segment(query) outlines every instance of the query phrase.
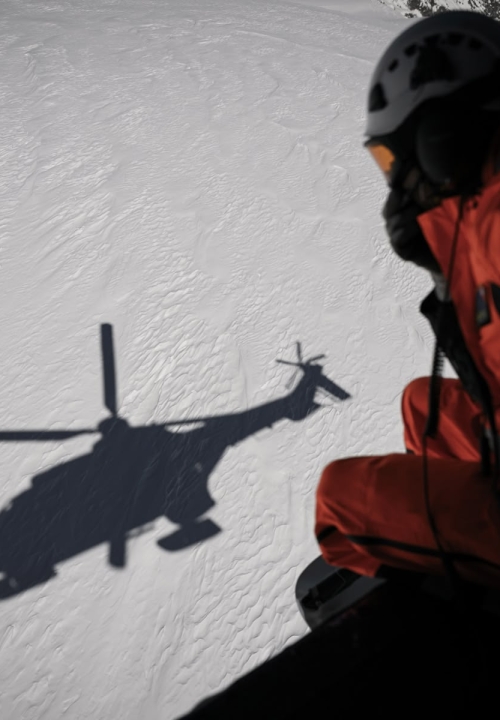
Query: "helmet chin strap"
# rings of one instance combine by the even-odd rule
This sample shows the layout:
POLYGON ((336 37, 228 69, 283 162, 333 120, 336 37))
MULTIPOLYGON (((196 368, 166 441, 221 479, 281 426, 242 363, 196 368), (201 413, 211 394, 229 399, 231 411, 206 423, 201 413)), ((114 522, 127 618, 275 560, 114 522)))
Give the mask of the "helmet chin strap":
MULTIPOLYGON (((391 188, 402 187, 412 199, 424 212, 438 206, 446 198, 460 196, 464 201, 479 193, 481 186, 481 171, 468 173, 470 178, 467 182, 461 179, 445 181, 440 183, 432 179, 422 168, 416 159, 401 165, 399 170, 389 184, 391 188)), ((498 159, 500 165, 500 155, 498 159)))
POLYGON ((404 190, 417 206, 426 211, 438 206, 447 195, 443 191, 443 189, 430 182, 416 160, 411 160, 403 164, 402 162, 395 166, 395 171, 389 182, 389 187, 392 189, 399 188, 404 190))

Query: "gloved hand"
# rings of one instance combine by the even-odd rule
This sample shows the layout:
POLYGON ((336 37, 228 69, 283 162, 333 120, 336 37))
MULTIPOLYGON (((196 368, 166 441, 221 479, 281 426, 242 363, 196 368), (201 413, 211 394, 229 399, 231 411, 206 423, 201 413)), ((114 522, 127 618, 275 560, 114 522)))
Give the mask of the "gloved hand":
POLYGON ((409 192, 402 189, 396 188, 390 191, 382 213, 385 220, 387 230, 392 247, 398 256, 404 260, 409 261, 434 273, 441 273, 441 269, 431 251, 417 221, 417 216, 424 211, 412 198, 409 192))

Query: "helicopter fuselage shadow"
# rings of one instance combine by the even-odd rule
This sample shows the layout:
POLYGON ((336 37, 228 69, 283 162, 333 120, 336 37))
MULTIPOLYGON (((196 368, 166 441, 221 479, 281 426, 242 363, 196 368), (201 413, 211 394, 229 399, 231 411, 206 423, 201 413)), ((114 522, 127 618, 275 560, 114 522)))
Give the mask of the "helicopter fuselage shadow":
MULTIPOLYGON (((329 382, 328 393, 344 401, 349 395, 322 375, 320 365, 310 365, 292 393, 269 403, 238 413, 203 419, 203 426, 176 433, 167 428, 182 422, 133 428, 119 416, 109 420, 106 431, 90 453, 35 476, 30 488, 16 496, 0 513, 0 598, 5 598, 53 578, 57 564, 104 543, 109 545, 109 563, 119 568, 126 565, 126 538, 147 528, 160 517, 165 517, 178 526, 176 531, 158 541, 158 545, 165 550, 176 551, 214 536, 221 529, 209 518, 203 517, 215 504, 208 491, 209 476, 227 449, 262 429, 282 420, 300 421, 319 408, 314 399, 319 386, 329 382)), ((194 418, 185 425, 200 422, 194 418)))

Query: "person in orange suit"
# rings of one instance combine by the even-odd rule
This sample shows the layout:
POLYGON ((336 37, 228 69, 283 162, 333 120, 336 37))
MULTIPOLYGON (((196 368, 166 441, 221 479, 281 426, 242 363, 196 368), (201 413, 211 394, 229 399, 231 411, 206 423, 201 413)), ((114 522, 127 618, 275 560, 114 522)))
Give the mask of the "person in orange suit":
POLYGON ((326 562, 369 576, 383 576, 389 567, 435 575, 452 571, 460 579, 488 586, 500 586, 500 510, 499 493, 500 455, 497 428, 500 423, 500 23, 476 12, 450 11, 434 15, 413 24, 391 43, 374 70, 369 91, 366 145, 384 173, 390 189, 383 213, 391 246, 401 258, 431 272, 436 287, 422 302, 421 310, 431 325, 437 340, 433 377, 416 379, 403 390, 402 407, 406 453, 335 460, 324 469, 317 489, 315 534, 326 562), (447 356, 459 379, 440 378, 440 355, 447 356))

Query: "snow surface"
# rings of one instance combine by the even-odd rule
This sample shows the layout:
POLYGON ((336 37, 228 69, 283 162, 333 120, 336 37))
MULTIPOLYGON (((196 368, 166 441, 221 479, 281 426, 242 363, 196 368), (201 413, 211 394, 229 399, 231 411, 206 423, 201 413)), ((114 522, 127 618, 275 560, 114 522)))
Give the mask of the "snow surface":
POLYGON ((431 335, 417 305, 431 285, 425 273, 405 265, 390 252, 379 214, 386 188, 362 145, 366 88, 376 59, 408 21, 374 0, 278 2, 271 0, 3 0, 0 21, 0 210, 1 431, 52 430, 94 428, 109 415, 103 404, 100 324, 113 324, 120 416, 128 422, 104 439, 96 432, 67 440, 2 441, 0 457, 0 716, 4 720, 175 718, 307 632, 293 600, 296 576, 318 553, 313 534, 315 488, 323 465, 337 457, 403 450, 398 403, 405 383, 430 369, 431 335), (299 340, 306 358, 324 353, 323 374, 352 396, 347 400, 316 392, 321 407, 306 417, 313 398, 292 367, 275 363, 278 358, 294 361, 299 340), (211 421, 162 428, 165 421, 212 417, 211 421), (125 567, 120 566, 120 537, 127 536, 125 567), (212 537, 180 548, 204 533, 212 537))

